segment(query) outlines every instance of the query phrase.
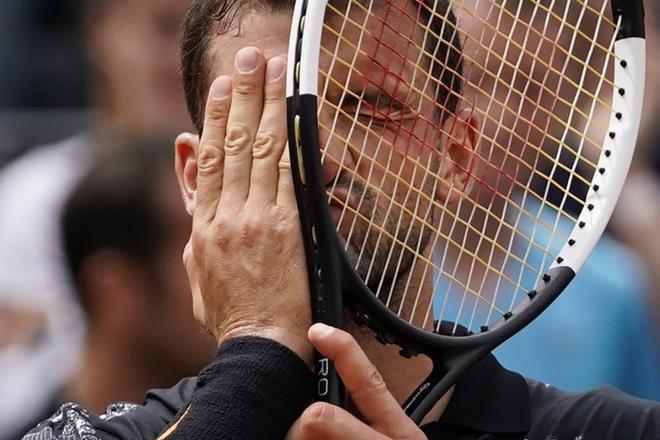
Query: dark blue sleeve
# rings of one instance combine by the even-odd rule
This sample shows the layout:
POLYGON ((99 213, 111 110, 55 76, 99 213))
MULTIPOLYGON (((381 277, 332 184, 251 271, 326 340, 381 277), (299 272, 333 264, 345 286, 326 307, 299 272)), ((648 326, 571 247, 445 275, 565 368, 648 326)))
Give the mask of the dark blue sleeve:
POLYGON ((189 407, 177 422, 171 434, 165 436, 169 440, 182 439, 191 440, 219 438, 228 440, 239 439, 283 439, 293 423, 312 400, 313 375, 309 367, 294 353, 287 348, 270 340, 255 338, 238 338, 222 345, 212 365, 201 373, 189 407))

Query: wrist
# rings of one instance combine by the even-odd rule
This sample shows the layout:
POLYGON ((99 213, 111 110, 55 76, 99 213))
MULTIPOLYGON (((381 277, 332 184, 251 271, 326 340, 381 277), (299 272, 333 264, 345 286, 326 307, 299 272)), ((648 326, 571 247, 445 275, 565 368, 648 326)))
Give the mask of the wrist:
POLYGON ((314 350, 306 335, 306 328, 301 332, 282 327, 261 325, 242 325, 227 330, 215 336, 219 346, 232 339, 242 337, 258 337, 272 340, 286 347, 293 352, 305 362, 311 368, 313 365, 313 356, 314 350))

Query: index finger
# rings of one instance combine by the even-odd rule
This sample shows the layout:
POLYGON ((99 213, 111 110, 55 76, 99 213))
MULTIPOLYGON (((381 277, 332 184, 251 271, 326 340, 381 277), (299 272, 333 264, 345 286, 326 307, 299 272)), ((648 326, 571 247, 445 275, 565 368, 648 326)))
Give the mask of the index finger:
POLYGON ((396 438, 412 438, 421 432, 415 423, 406 415, 388 389, 382 377, 352 336, 346 332, 321 324, 316 324, 309 329, 309 339, 319 352, 333 361, 353 401, 367 422, 380 433, 396 438))
POLYGON ((224 160, 224 143, 227 121, 231 102, 232 82, 231 76, 220 76, 211 85, 205 110, 203 131, 201 136, 197 158, 197 182, 194 219, 198 221, 211 222, 215 216, 222 188, 224 160))

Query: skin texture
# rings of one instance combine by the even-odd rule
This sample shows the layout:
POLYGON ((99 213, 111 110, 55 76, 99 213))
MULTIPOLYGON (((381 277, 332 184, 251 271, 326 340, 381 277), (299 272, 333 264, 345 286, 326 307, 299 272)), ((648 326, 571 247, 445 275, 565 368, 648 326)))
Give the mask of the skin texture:
MULTIPOLYGON (((286 53, 290 18, 287 14, 267 15, 257 10, 243 15, 240 31, 217 37, 212 47, 211 66, 213 80, 206 105, 204 131, 201 138, 185 132, 176 141, 176 169, 186 207, 193 217, 193 232, 184 257, 192 287, 195 315, 220 343, 235 336, 253 335, 271 338, 289 347, 311 364, 312 344, 337 362, 339 371, 347 385, 354 407, 353 415, 341 409, 321 404, 314 404, 291 430, 290 439, 359 437, 364 438, 420 438, 424 435, 412 425, 399 406, 430 371, 430 361, 420 356, 409 361, 399 356, 396 348, 383 346, 368 332, 349 327, 349 333, 338 331, 306 334, 311 323, 305 263, 286 147, 286 107, 284 92, 284 59, 281 54, 286 53), (382 412, 389 415, 387 419, 378 418, 382 412)), ((475 133, 478 123, 467 114, 460 113, 446 121, 448 137, 442 148, 454 155, 454 159, 440 164, 445 182, 466 185, 470 182, 457 165, 465 162, 464 154, 477 142, 475 133)), ((414 273, 412 286, 430 294, 430 280, 423 281, 414 273)), ((440 416, 450 397, 449 392, 429 415, 434 420, 440 416)), ((441 189, 433 195, 444 203, 456 203, 456 197, 441 189)), ((330 140, 327 150, 340 152, 344 147, 330 140)), ((337 175, 331 166, 326 171, 330 179, 337 175)), ((354 161, 355 173, 363 172, 354 161)))

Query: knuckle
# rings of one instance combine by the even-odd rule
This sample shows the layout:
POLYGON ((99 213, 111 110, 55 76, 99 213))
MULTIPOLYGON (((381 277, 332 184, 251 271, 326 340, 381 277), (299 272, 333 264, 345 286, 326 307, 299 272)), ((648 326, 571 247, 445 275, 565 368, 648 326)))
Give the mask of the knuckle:
POLYGON ((262 227, 259 221, 255 218, 251 218, 244 221, 242 225, 240 235, 243 242, 251 243, 255 237, 259 235, 262 230, 262 227))
POLYGON ((215 236, 214 243, 217 249, 221 251, 225 251, 229 250, 230 246, 230 240, 226 234, 225 234, 220 233, 215 236))
POLYGON ((250 131, 247 126, 240 125, 236 125, 228 129, 225 140, 225 151, 228 155, 240 153, 242 151, 248 148, 250 143, 250 131))
POLYGON ((194 260, 204 255, 206 251, 207 239, 204 233, 197 232, 193 231, 191 238, 191 252, 187 259, 194 260))
POLYGON ((223 216, 219 216, 216 219, 214 229, 213 240, 216 247, 221 250, 227 250, 230 246, 231 241, 234 234, 233 228, 230 220, 223 216))
POLYGON ((222 168, 222 155, 221 150, 214 146, 209 145, 205 145, 201 147, 201 149, 197 161, 198 172, 205 174, 219 172, 222 168))
POLYGON ((220 234, 216 236, 215 240, 215 244, 218 249, 222 251, 225 251, 229 249, 230 245, 230 240, 225 235, 221 234, 220 234))
POLYGON ((379 392, 387 392, 387 387, 382 376, 375 366, 371 364, 368 371, 365 386, 369 387, 369 388, 379 392))
POLYGON ((281 175, 285 174, 290 175, 292 171, 292 167, 290 162, 280 160, 278 164, 278 170, 281 175))
POLYGON ((234 84, 234 92, 237 96, 242 97, 249 96, 254 94, 258 92, 259 86, 257 76, 253 74, 246 74, 244 75, 238 76, 234 84))
POLYGON ((255 159, 259 159, 267 157, 271 155, 275 150, 279 140, 275 135, 268 133, 261 133, 257 135, 253 144, 253 156, 255 159))
POLYGON ((206 120, 217 123, 226 121, 228 117, 229 111, 229 106, 227 100, 223 100, 212 98, 210 98, 207 105, 206 112, 206 120))
POLYGON ((224 213, 220 213, 216 218, 214 228, 217 232, 215 233, 218 235, 227 235, 225 234, 231 235, 233 227, 233 223, 229 217, 224 213))

